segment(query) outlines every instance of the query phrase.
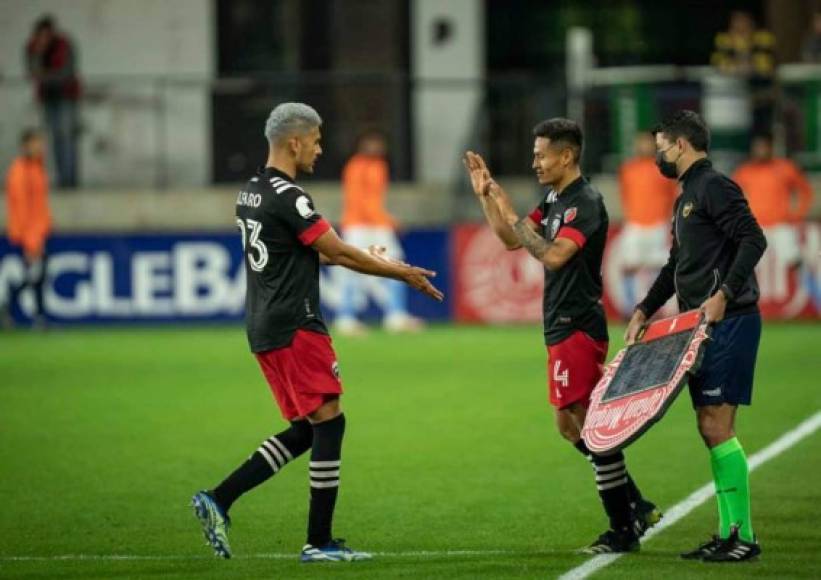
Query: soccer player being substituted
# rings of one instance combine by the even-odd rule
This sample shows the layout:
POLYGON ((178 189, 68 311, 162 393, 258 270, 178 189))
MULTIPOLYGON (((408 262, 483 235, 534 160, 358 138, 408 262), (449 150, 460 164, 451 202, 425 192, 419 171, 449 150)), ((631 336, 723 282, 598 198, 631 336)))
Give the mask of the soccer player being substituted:
POLYGON ((559 433, 593 464, 597 488, 610 523, 610 529, 583 551, 590 553, 637 551, 641 535, 662 517, 656 506, 643 498, 627 469, 622 452, 606 456, 592 455, 580 435, 592 392, 602 374, 608 347, 608 332, 603 308, 601 267, 609 220, 601 195, 582 175, 579 165, 582 149, 582 131, 576 122, 555 117, 540 123, 534 129, 534 156, 532 165, 540 185, 546 188, 545 198, 534 211, 522 218, 517 215, 506 192, 492 177, 483 159, 478 154, 467 152, 464 160, 473 187, 491 227, 508 250, 524 248, 545 267, 545 279, 543 303, 544 335, 548 353, 547 363, 549 399, 554 409, 559 433))
POLYGON ((766 239, 738 185, 714 169, 707 156, 710 138, 708 127, 695 112, 683 110, 664 120, 656 130, 657 164, 662 174, 680 182, 681 192, 675 203, 672 230, 673 239, 668 261, 631 318, 625 337, 628 343, 634 342, 649 318, 675 293, 680 311, 700 308, 713 327, 711 339, 706 346, 701 367, 689 380, 689 391, 697 417, 698 429, 710 453, 719 513, 719 535, 681 557, 712 562, 731 562, 747 560, 761 554, 751 523, 748 466, 744 451, 735 434, 734 423, 737 407, 751 403, 754 370, 762 327, 758 306, 759 292, 754 269, 766 248, 766 239))
POLYGON ((346 420, 339 403, 342 387, 331 339, 320 311, 319 280, 320 263, 339 265, 363 273, 399 280, 439 301, 444 297, 427 279, 436 273, 388 258, 377 247, 365 252, 342 241, 324 218, 315 210, 311 196, 294 182, 298 172, 311 173, 317 157, 321 154, 320 135, 321 118, 313 108, 301 103, 284 103, 273 109, 264 127, 269 149, 267 162, 237 195, 236 221, 241 232, 247 276, 246 319, 248 340, 284 418, 291 423, 287 429, 263 441, 251 457, 212 490, 198 492, 193 498, 194 512, 202 525, 205 538, 219 557, 230 558, 231 552, 227 537, 230 507, 241 495, 269 479, 302 454, 309 452, 310 497, 307 540, 301 554, 302 562, 363 560, 371 556, 351 549, 332 536, 332 522, 340 479, 341 452, 346 420))

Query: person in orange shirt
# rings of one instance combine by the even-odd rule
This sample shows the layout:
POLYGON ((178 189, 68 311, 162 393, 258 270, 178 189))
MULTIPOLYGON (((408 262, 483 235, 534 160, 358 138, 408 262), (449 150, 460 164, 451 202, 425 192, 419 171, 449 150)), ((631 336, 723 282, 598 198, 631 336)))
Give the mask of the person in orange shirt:
POLYGON ((745 193, 753 214, 763 229, 770 248, 778 265, 787 269, 797 266, 801 259, 799 235, 796 225, 805 219, 812 205, 813 193, 810 184, 799 168, 790 160, 774 156, 773 139, 771 134, 765 133, 754 136, 751 145, 751 159, 738 167, 732 177, 745 193))
MULTIPOLYGON (((386 193, 389 183, 389 167, 386 159, 387 147, 385 136, 377 130, 368 130, 360 135, 357 141, 356 152, 345 165, 342 176, 343 196, 342 230, 344 239, 352 245, 378 250, 400 261, 403 257, 403 251, 396 234, 397 222, 388 212, 385 206, 386 193)), ((366 333, 366 327, 357 319, 357 311, 365 305, 370 294, 382 308, 384 313, 383 324, 388 331, 399 332, 419 330, 423 325, 421 320, 409 315, 407 308, 407 293, 404 285, 393 280, 362 280, 354 272, 340 272, 340 281, 342 286, 341 301, 335 320, 335 327, 341 334, 360 335, 366 333)))
POLYGON ((8 298, 2 309, 6 317, 10 318, 10 309, 15 303, 20 292, 28 287, 33 290, 35 298, 35 309, 33 317, 36 326, 42 326, 44 321, 43 294, 43 284, 45 276, 46 243, 52 227, 51 215, 48 202, 48 177, 44 166, 45 142, 43 134, 35 129, 27 129, 21 135, 21 153, 12 163, 6 175, 6 187, 8 216, 7 235, 11 244, 21 248, 26 268, 25 276, 22 284, 12 288, 8 298))
POLYGON ((623 163, 619 170, 619 182, 622 207, 625 225, 620 237, 619 247, 622 262, 625 269, 623 312, 628 318, 632 313, 632 307, 636 302, 636 279, 638 275, 646 276, 649 280, 654 278, 660 268, 666 263, 668 255, 668 237, 674 202, 677 195, 676 183, 660 174, 655 162, 656 147, 653 135, 649 132, 641 132, 636 135, 634 146, 636 155, 623 163))

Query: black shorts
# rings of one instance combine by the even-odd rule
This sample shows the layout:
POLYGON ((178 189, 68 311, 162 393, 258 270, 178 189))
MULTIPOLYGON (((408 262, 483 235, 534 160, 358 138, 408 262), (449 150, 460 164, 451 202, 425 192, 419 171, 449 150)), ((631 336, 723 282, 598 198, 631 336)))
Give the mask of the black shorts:
POLYGON ((762 328, 761 316, 757 312, 723 320, 714 326, 711 339, 706 345, 703 362, 698 372, 689 378, 689 390, 694 407, 723 404, 746 405, 751 404, 755 366, 762 328))

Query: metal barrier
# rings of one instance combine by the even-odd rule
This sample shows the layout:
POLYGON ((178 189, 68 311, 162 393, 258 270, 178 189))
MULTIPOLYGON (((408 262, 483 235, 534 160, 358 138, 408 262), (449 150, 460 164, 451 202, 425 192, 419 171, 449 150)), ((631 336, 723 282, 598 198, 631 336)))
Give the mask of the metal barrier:
MULTIPOLYGON (((272 105, 283 100, 303 100, 314 104, 325 119, 324 157, 317 167, 317 178, 336 180, 361 128, 378 125, 389 131, 393 179, 414 181, 419 173, 420 131, 431 130, 414 124, 414 93, 432 85, 456 91, 476 87, 477 80, 418 80, 403 74, 381 73, 367 74, 307 73, 257 77, 210 79, 200 77, 114 76, 85 78, 79 138, 82 187, 174 189, 178 187, 242 181, 265 154, 261 126, 272 105)), ((459 143, 485 152, 492 167, 500 175, 527 175, 530 171, 532 125, 542 118, 577 112, 586 129, 584 168, 587 173, 613 172, 630 151, 635 131, 652 127, 664 113, 686 106, 703 112, 714 131, 718 163, 727 170, 744 155, 749 126, 744 85, 707 67, 645 66, 591 69, 582 88, 569 88, 562 76, 540 77, 529 74, 494 75, 480 82, 481 102, 459 143)), ((781 65, 778 76, 777 137, 784 151, 809 169, 821 169, 821 66, 812 65, 781 65)), ((15 152, 20 129, 41 122, 28 80, 5 78, 0 83, 0 166, 6 166, 15 152)), ((446 194, 465 192, 465 182, 457 159, 462 151, 446 151, 455 163, 446 194)))

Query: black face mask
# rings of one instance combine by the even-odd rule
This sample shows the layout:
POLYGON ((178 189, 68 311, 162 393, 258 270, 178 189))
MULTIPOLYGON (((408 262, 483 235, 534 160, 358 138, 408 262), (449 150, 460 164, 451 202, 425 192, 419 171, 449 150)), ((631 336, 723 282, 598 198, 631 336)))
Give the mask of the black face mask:
POLYGON ((677 168, 675 162, 667 161, 664 157, 662 152, 658 152, 656 158, 656 164, 660 172, 663 176, 671 179, 675 179, 678 177, 677 172, 677 168))
POLYGON ((675 162, 667 161, 664 157, 664 152, 658 151, 655 162, 660 172, 663 176, 671 179, 675 179, 678 177, 676 164, 675 162))

